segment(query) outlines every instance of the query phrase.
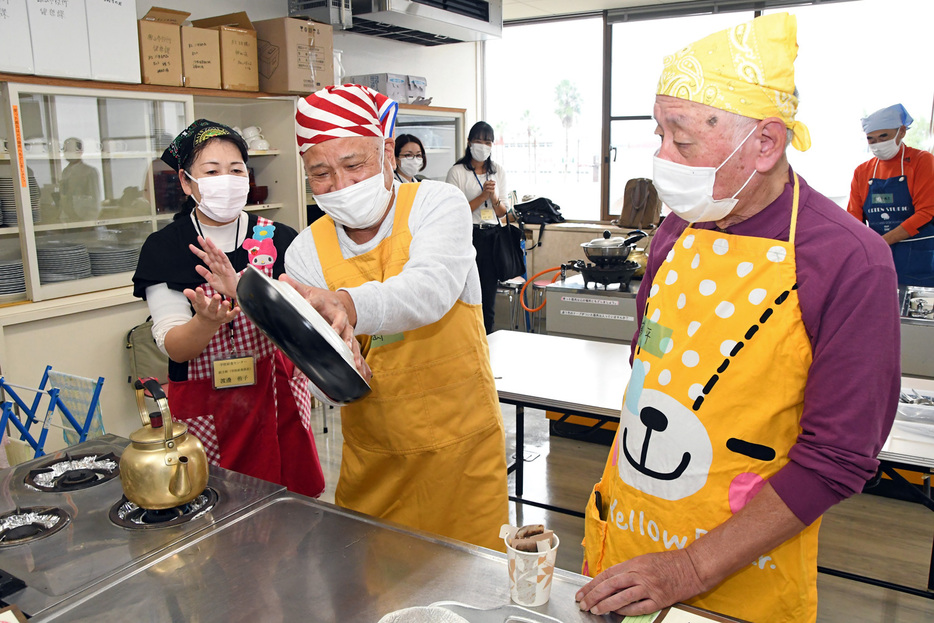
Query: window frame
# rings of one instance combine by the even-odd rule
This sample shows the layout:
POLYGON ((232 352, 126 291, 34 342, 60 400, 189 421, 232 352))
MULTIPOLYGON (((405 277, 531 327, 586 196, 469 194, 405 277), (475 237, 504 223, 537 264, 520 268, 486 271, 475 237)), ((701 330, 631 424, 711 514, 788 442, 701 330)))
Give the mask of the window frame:
MULTIPOLYGON (((563 22, 584 18, 602 17, 603 29, 602 79, 601 94, 602 99, 600 181, 600 221, 576 221, 584 223, 606 223, 612 220, 610 191, 611 147, 611 132, 614 122, 639 121, 652 121, 652 115, 612 115, 612 90, 613 70, 612 61, 613 39, 613 25, 618 23, 704 15, 722 13, 748 13, 750 19, 760 16, 763 10, 833 3, 853 2, 858 0, 688 0, 673 4, 651 5, 539 18, 528 18, 504 22, 504 28, 555 22, 563 22)), ((484 88, 484 110, 486 92, 484 88)))

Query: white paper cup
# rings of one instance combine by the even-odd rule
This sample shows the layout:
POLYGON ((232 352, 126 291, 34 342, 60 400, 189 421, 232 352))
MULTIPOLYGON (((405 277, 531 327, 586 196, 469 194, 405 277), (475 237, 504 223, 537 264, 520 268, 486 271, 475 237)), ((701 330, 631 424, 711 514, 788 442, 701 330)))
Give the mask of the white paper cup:
POLYGON ((552 535, 552 548, 544 552, 525 552, 514 549, 508 544, 508 537, 504 538, 507 550, 508 569, 511 599, 515 603, 522 606, 539 606, 548 602, 551 590, 557 549, 559 544, 559 539, 557 535, 552 535))

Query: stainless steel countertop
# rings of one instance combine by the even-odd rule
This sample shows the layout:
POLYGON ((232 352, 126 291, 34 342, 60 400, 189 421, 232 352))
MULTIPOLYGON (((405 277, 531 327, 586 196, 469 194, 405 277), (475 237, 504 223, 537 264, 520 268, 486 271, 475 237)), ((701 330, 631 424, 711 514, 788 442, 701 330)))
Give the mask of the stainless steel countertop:
MULTIPOLYGON (((225 523, 192 536, 170 550, 109 581, 105 581, 34 620, 90 621, 99 622, 136 620, 220 622, 252 620, 263 621, 328 621, 375 623, 386 614, 406 607, 425 606, 440 601, 454 601, 485 609, 510 604, 505 554, 401 528, 316 500, 283 492, 225 523)), ((556 569, 550 602, 533 610, 567 623, 622 620, 618 615, 599 617, 579 611, 573 596, 588 578, 556 569)), ((573 542, 562 547, 578 547, 573 542)))

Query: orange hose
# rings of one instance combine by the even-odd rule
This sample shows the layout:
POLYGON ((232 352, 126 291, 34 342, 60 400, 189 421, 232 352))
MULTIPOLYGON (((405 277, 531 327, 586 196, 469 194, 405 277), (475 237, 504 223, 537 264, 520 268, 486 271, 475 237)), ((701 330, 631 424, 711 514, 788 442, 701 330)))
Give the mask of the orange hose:
POLYGON ((527 286, 531 283, 538 277, 552 271, 560 271, 551 279, 553 284, 560 276, 561 267, 559 266, 544 270, 536 274, 526 281, 520 290, 519 295, 519 300, 520 304, 525 311, 532 313, 539 311, 545 306, 546 302, 544 299, 541 305, 533 309, 528 307, 525 303, 524 293, 527 286))

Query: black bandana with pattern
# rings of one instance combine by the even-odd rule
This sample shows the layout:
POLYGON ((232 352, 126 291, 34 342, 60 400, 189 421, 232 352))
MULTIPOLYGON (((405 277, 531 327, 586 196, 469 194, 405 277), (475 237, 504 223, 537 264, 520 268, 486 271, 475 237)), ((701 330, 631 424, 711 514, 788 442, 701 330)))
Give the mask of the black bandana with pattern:
POLYGON ((212 138, 219 137, 229 137, 237 146, 241 152, 245 163, 248 158, 248 148, 243 138, 231 128, 225 125, 205 119, 198 119, 179 134, 162 154, 161 160, 177 171, 181 168, 182 164, 189 158, 196 146, 212 138))

